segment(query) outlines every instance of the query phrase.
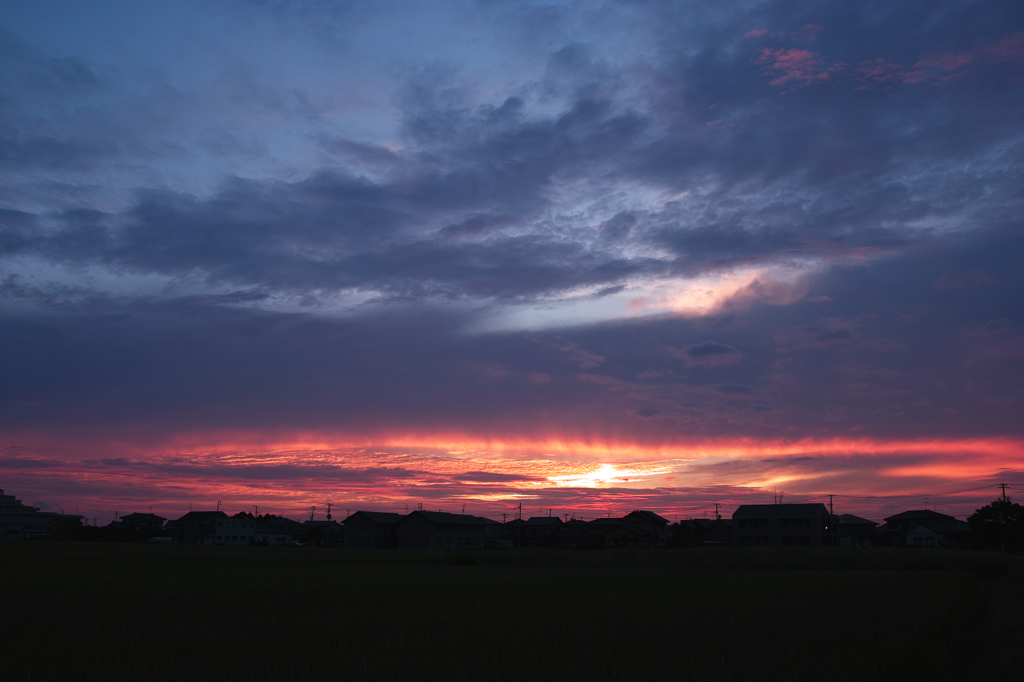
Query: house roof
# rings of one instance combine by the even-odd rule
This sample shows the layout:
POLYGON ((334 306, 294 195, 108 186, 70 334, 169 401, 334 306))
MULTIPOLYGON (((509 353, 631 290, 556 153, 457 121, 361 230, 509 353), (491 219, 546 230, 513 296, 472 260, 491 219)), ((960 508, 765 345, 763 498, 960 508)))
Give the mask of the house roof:
POLYGON ((807 503, 805 504, 782 504, 760 505, 740 505, 733 514, 733 519, 739 516, 758 517, 782 517, 815 515, 819 514, 827 516, 828 511, 823 503, 807 503))
POLYGON ((842 525, 865 525, 876 526, 880 524, 851 514, 843 514, 841 515, 835 515, 834 518, 842 525))
POLYGON ((190 511, 183 516, 176 520, 176 523, 189 523, 206 524, 209 520, 220 517, 228 518, 226 513, 219 511, 190 511))
POLYGON ((435 512, 416 510, 403 518, 408 518, 416 514, 421 515, 437 525, 487 525, 496 523, 496 522, 480 517, 470 515, 456 514, 444 512, 435 512))
POLYGON ((402 515, 397 513, 392 513, 368 511, 357 511, 344 520, 346 521, 358 515, 362 515, 375 523, 393 524, 398 522, 402 517, 402 515))
POLYGON ((340 524, 333 520, 306 520, 301 525, 308 528, 317 528, 340 529, 340 524))
POLYGON ((560 525, 564 522, 558 517, 551 516, 549 517, 530 517, 524 524, 528 526, 545 526, 560 525))
POLYGON ((894 521, 917 521, 940 520, 946 520, 955 521, 954 517, 930 510, 909 510, 884 519, 885 523, 890 523, 894 521))
POLYGON ((668 520, 651 511, 645 510, 635 510, 626 516, 627 519, 633 516, 638 516, 647 522, 662 523, 669 524, 668 520))
POLYGON ((925 521, 914 524, 907 532, 909 534, 919 529, 927 529, 938 534, 942 534, 969 530, 969 525, 965 522, 961 522, 954 519, 948 521, 944 520, 925 521))
POLYGON ((133 513, 121 516, 121 521, 148 522, 161 522, 166 520, 165 518, 151 513, 133 513))

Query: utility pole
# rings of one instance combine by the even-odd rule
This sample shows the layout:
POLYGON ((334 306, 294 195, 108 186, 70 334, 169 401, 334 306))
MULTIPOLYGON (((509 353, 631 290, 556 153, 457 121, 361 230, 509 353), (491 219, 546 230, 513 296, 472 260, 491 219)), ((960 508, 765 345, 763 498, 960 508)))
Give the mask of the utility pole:
POLYGON ((720 532, 719 534, 721 516, 719 512, 719 503, 715 503, 715 517, 716 539, 716 547, 720 542, 720 532))
POLYGON ((829 523, 830 534, 830 538, 832 546, 836 545, 835 544, 835 530, 836 520, 834 515, 833 502, 834 494, 828 494, 830 500, 829 505, 830 522, 829 523))
POLYGON ((505 522, 506 524, 507 513, 508 512, 503 512, 502 514, 503 520, 502 522, 504 526, 505 522))
POLYGON ((216 508, 219 513, 220 508, 220 504, 221 504, 219 500, 217 502, 217 506, 216 508))
POLYGON ((1003 502, 1007 502, 1006 489, 1006 485, 1008 484, 1002 483, 1001 482, 1000 486, 1002 490, 1002 498, 1003 502))
POLYGON ((328 502, 327 505, 327 513, 326 518, 329 522, 332 519, 331 510, 332 503, 328 502))
POLYGON ((522 503, 520 502, 518 506, 518 519, 521 520, 522 518, 522 503))
POLYGON ((314 520, 315 510, 316 507, 315 506, 311 506, 310 522, 312 522, 314 520))

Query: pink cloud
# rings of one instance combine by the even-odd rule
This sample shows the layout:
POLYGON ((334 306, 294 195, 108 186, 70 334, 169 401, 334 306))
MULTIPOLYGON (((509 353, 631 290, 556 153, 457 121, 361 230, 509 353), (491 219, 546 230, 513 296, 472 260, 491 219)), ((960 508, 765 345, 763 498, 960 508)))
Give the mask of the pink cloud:
POLYGON ((986 56, 997 61, 1024 61, 1024 33, 1017 33, 997 41, 985 49, 986 56))
POLYGON ((752 29, 744 34, 744 38, 754 38, 763 36, 768 34, 768 31, 763 29, 752 29))
POLYGON ((841 66, 840 64, 829 66, 825 63, 820 54, 800 49, 772 49, 764 48, 757 62, 765 65, 780 74, 768 84, 775 86, 779 86, 791 81, 796 81, 804 86, 830 80, 832 76, 841 66))

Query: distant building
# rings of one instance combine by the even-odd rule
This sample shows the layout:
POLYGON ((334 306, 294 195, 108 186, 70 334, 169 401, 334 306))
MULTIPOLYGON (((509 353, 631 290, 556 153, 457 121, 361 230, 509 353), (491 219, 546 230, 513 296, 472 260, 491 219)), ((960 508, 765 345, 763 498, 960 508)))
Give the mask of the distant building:
POLYGON ((228 518, 224 512, 218 511, 191 511, 173 522, 172 533, 175 543, 184 544, 211 545, 216 544, 217 528, 217 521, 228 518))
POLYGON ((249 514, 241 513, 229 518, 217 518, 216 523, 216 531, 215 544, 222 545, 249 545, 256 541, 257 520, 249 514))
POLYGON ((732 545, 733 521, 726 519, 716 519, 700 518, 696 519, 683 520, 669 527, 668 531, 671 545, 677 547, 732 545))
POLYGON ((310 520, 304 521, 301 525, 301 537, 302 541, 316 546, 325 546, 332 547, 343 543, 343 528, 338 522, 331 520, 310 520))
POLYGON ((626 523, 622 518, 601 517, 590 521, 587 525, 587 546, 591 548, 622 548, 650 546, 653 539, 643 528, 626 523))
POLYGON ((267 515, 258 518, 255 536, 255 541, 259 544, 274 546, 286 546, 295 544, 294 535, 301 532, 301 524, 297 521, 274 515, 267 515))
POLYGON ((734 537, 732 543, 743 546, 818 546, 831 543, 828 509, 821 503, 801 504, 741 505, 732 516, 734 537))
POLYGON ((521 545, 537 547, 542 546, 550 546, 556 543, 559 530, 563 524, 560 518, 553 516, 545 517, 541 516, 528 518, 521 526, 521 545))
POLYGON ((945 547, 957 544, 957 540, 970 530, 966 522, 958 520, 951 516, 930 510, 911 510, 885 518, 885 525, 878 529, 880 544, 891 546, 922 546, 945 547))
POLYGON ((872 546, 876 543, 879 523, 850 514, 832 515, 833 526, 836 534, 836 545, 842 547, 867 547, 872 546))
POLYGON ((489 519, 468 515, 416 510, 398 520, 398 547, 405 549, 484 549, 487 545, 487 541, 497 537, 500 524, 489 519))
POLYGON ((25 505, 13 495, 6 495, 0 488, 0 538, 13 539, 35 539, 73 537, 82 529, 83 516, 75 514, 68 515, 49 512, 41 512, 38 508, 25 505))
POLYGON ((120 520, 124 524, 126 528, 141 531, 151 531, 156 532, 162 530, 166 518, 150 513, 133 513, 127 515, 121 516, 120 520))
POLYGON ((643 510, 635 510, 623 518, 624 522, 632 526, 640 528, 649 536, 652 545, 657 546, 663 546, 667 543, 668 537, 668 520, 651 511, 643 510))
POLYGON ((343 524, 344 548, 361 549, 380 549, 398 547, 398 523, 403 515, 396 513, 377 512, 369 511, 357 511, 344 520, 343 524))

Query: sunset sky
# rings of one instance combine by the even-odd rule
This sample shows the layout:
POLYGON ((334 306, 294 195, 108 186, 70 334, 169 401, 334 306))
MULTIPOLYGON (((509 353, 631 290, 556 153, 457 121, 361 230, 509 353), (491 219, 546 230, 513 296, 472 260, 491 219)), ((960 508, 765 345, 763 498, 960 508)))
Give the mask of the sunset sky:
POLYGON ((1000 492, 1024 496, 1024 3, 967 1, 671 2, 212 0, 173 2, 0 1, 0 486, 30 504, 109 522, 115 511, 177 516, 191 508, 271 512, 308 519, 310 507, 399 511, 416 506, 500 517, 522 503, 523 513, 592 517, 645 508, 675 520, 750 503, 835 501, 836 510, 873 518, 926 506, 963 518, 1000 492))

